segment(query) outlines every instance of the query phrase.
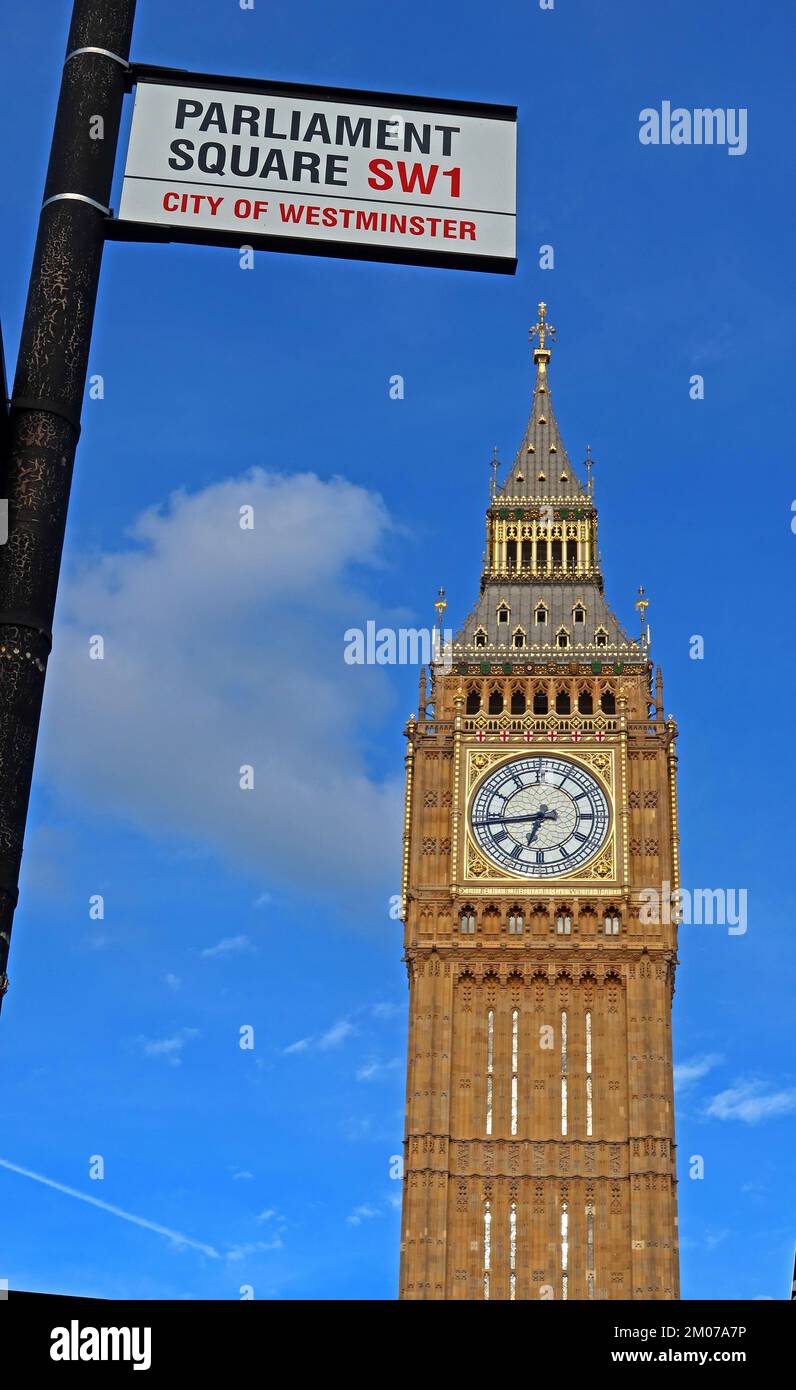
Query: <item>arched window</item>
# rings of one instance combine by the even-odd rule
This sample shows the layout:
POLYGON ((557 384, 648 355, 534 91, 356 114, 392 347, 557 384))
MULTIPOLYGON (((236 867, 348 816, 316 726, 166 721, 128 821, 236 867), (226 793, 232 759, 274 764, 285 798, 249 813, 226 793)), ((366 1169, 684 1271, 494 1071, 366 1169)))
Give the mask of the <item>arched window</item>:
POLYGON ((563 908, 556 917, 556 932, 560 935, 570 935, 572 927, 571 918, 568 908, 563 908))
POLYGON ((613 715, 616 713, 616 702, 614 693, 608 689, 602 692, 600 701, 601 709, 604 714, 613 715))
POLYGON ((548 608, 542 603, 536 606, 535 615, 535 621, 537 625, 543 625, 547 623, 548 617, 548 608))
POLYGON ((483 1233, 483 1298, 488 1301, 490 1297, 491 1246, 491 1224, 492 1220, 491 1205, 488 1199, 484 1204, 483 1233))
POLYGON ((581 689, 578 694, 578 712, 585 715, 589 715, 593 714, 593 699, 591 691, 586 689, 581 689))
POLYGON ((485 1131, 487 1136, 491 1136, 493 1131, 493 1084, 494 1062, 494 1010, 490 1009, 487 1014, 487 1056, 486 1079, 486 1116, 485 1131))
POLYGON ((479 628, 474 635, 474 645, 477 647, 486 647, 487 643, 487 633, 483 628, 479 628))
POLYGON ((604 647, 608 645, 608 632, 603 628, 597 628, 595 635, 595 644, 599 647, 604 647))
POLYGON ((523 715, 526 711, 526 698, 524 693, 519 690, 512 691, 510 711, 512 715, 523 715))
POLYGON ((568 1041, 568 1019, 566 1011, 562 1011, 560 1018, 560 1037, 561 1055, 560 1059, 561 1075, 561 1134, 565 1137, 568 1132, 568 1089, 567 1085, 568 1041))
POLYGON ((520 626, 514 632, 512 640, 514 648, 521 649, 525 647, 526 643, 526 635, 524 631, 520 626))
POLYGON ((594 1206, 590 1200, 586 1205, 587 1254, 586 1266, 587 1274, 587 1296, 589 1300, 594 1300, 595 1282, 594 1245, 594 1206))
POLYGON ((575 569, 577 565, 577 540, 573 539, 569 539, 566 544, 567 564, 567 569, 575 569))
POLYGON ((558 631, 556 635, 556 643, 557 647, 564 649, 568 648, 570 640, 567 630, 562 626, 558 631))
POLYGON ((564 1201, 561 1205, 560 1232, 561 1291, 562 1300, 568 1300, 568 1262, 569 1240, 569 1221, 568 1204, 564 1201))
POLYGON ((538 570, 546 570, 548 563, 548 549, 546 540, 537 540, 536 545, 536 565, 538 570))
POLYGON ((517 542, 515 539, 507 540, 506 549, 507 568, 510 570, 516 569, 517 565, 517 542))
POLYGON ((533 700, 533 713, 536 715, 546 715, 548 712, 548 697, 546 691, 542 688, 538 688, 534 691, 533 700))
POLYGON ((586 1011, 585 1018, 585 1059, 586 1081, 586 1137, 592 1136, 593 1130, 593 1091, 592 1068, 592 1016, 590 1011, 586 1011))
POLYGON ((552 562, 553 568, 562 568, 562 542, 560 539, 552 540, 552 562))
POLYGON ((497 610, 497 618, 499 626, 508 625, 510 617, 510 610, 507 604, 500 604, 497 610))
POLYGON ((522 911, 519 906, 514 906, 509 909, 509 917, 508 926, 509 934, 523 934, 523 922, 522 911))
POLYGON ((518 1132, 518 1070, 519 1048, 519 1010, 515 1008, 512 1012, 511 1076, 511 1135, 516 1136, 518 1132))
POLYGON ((571 700, 568 690, 560 689, 556 692, 555 705, 555 710, 557 714, 567 715, 571 713, 571 700))
POLYGON ((460 920, 460 932, 463 934, 475 934, 476 926, 474 908, 470 905, 466 905, 461 909, 460 920))
POLYGON ((466 698, 466 714, 471 715, 477 714, 480 710, 481 704, 481 698, 480 691, 476 688, 472 688, 468 690, 466 698))
POLYGON ((504 706, 504 701, 502 692, 498 690, 494 690, 489 693, 488 708, 489 715, 499 715, 503 712, 504 706))
POLYGON ((610 906, 606 912, 604 923, 605 934, 611 936, 619 936, 621 924, 619 914, 616 908, 610 906))
POLYGON ((523 539, 521 547, 521 565, 523 569, 530 569, 532 564, 532 541, 523 539))
POLYGON ((582 604, 577 604, 573 609, 573 622, 576 624, 584 624, 586 617, 586 611, 582 604))

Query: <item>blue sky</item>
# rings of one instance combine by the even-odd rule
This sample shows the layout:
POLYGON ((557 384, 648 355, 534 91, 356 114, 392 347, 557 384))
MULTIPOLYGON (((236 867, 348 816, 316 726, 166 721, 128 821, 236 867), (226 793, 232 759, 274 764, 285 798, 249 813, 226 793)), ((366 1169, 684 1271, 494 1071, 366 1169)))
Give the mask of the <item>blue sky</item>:
MULTIPOLYGON (((345 667, 341 633, 363 621, 429 623, 440 582, 457 622, 476 598, 492 445, 510 463, 527 417, 532 376, 526 332, 543 297, 559 333, 550 375, 559 423, 574 461, 592 444, 608 597, 630 627, 637 585, 644 582, 667 707, 679 719, 683 883, 748 890, 748 932, 684 926, 675 1010, 683 1297, 786 1297, 792 1268, 796 1083, 792 1042, 792 579, 793 301, 790 67, 795 18, 783 4, 655 7, 559 0, 550 12, 522 3, 328 4, 238 6, 237 0, 140 0, 132 53, 142 61, 279 79, 512 103, 519 105, 519 270, 515 277, 261 254, 247 273, 232 250, 109 245, 89 369, 104 376, 105 398, 85 405, 7 1000, 3 1012, 4 1130, 0 1187, 4 1216, 0 1275, 15 1287, 117 1297, 238 1298, 245 1284, 260 1298, 393 1298, 396 1291, 400 1185, 389 1176, 402 1136, 406 985, 390 898, 397 890, 404 719, 416 703, 416 671, 345 667), (638 112, 661 104, 748 109, 749 151, 639 145, 638 112), (181 1241, 37 1181, 33 1173, 186 1238, 181 1241), (264 542, 244 553, 236 514, 253 504, 264 542), (257 769, 248 801, 229 777, 245 761, 257 769), (105 662, 86 659, 89 633, 106 637, 105 662), (538 246, 555 246, 555 270, 539 270, 538 246), (105 921, 89 920, 92 894, 105 896, 105 921), (405 376, 405 399, 388 398, 393 373, 405 376), (689 399, 692 374, 704 375, 705 400, 689 399), (704 1156, 704 1180, 688 1178, 692 1154, 704 1156), (105 1179, 89 1178, 90 1156, 104 1157, 105 1179), (692 635, 704 637, 704 660, 689 658, 692 635)), ((54 1, 6 8, 0 109, 7 142, 0 198, 1 306, 8 359, 15 356, 70 7, 54 1)))

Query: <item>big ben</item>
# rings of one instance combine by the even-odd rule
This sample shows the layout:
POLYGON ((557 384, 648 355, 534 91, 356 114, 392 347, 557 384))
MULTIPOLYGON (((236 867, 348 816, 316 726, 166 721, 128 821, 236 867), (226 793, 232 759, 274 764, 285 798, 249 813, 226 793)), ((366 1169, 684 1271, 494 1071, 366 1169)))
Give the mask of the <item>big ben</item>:
POLYGON ((670 1300, 679 1298, 671 1028, 676 949, 676 912, 649 907, 679 887, 675 723, 664 715, 662 678, 652 665, 642 589, 637 636, 627 635, 605 597, 597 543, 597 516, 590 454, 582 479, 570 462, 554 414, 550 385, 552 329, 543 303, 532 335, 535 370, 531 415, 513 466, 501 486, 492 474, 480 595, 468 619, 421 680, 419 710, 408 722, 402 900, 410 1000, 400 1295, 403 1299, 528 1300, 670 1300))

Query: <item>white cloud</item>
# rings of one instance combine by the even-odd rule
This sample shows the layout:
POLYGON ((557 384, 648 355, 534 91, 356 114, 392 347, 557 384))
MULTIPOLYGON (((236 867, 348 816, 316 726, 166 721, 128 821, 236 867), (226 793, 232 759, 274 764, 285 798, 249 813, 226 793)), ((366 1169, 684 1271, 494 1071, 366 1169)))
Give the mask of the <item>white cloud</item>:
POLYGON ((386 1062, 382 1062, 377 1059, 372 1059, 361 1066, 356 1073, 356 1080, 365 1082, 379 1080, 399 1067, 401 1063, 400 1058, 393 1058, 386 1062))
POLYGON ((706 1075, 723 1060, 719 1054, 705 1054, 674 1065, 674 1086, 680 1091, 686 1090, 706 1075))
MULTIPOLYGON (((231 863, 318 896, 355 883, 361 895, 393 879, 401 833, 402 795, 400 769, 387 780, 375 779, 368 766, 371 732, 392 709, 389 679, 380 668, 348 666, 343 659, 343 632, 375 613, 362 580, 379 562, 390 524, 379 496, 339 478, 326 483, 310 473, 286 477, 255 470, 192 494, 181 492, 137 517, 128 547, 92 557, 61 587, 57 640, 50 665, 41 762, 42 776, 65 801, 82 800, 98 815, 116 815, 148 834, 206 846, 231 863), (104 638, 104 660, 88 659, 91 635, 104 638), (254 767, 254 790, 240 790, 240 767, 254 767), (239 508, 254 507, 254 530, 241 530, 239 508)), ((380 622, 399 622, 395 615, 378 611, 380 622)))
POLYGON ((245 935, 226 938, 219 941, 215 946, 203 949, 200 953, 201 957, 207 959, 237 953, 245 952, 253 948, 249 937, 245 935))
POLYGON ((325 1033, 319 1038, 317 1046, 322 1050, 329 1050, 337 1047, 349 1037, 355 1030, 353 1025, 346 1018, 337 1022, 325 1033))
POLYGON ((193 1239, 181 1233, 166 1227, 147 1218, 143 1218, 31 1170, 26 1169, 0 1157, 0 1166, 9 1171, 31 1179, 56 1191, 91 1205, 130 1223, 165 1237, 177 1247, 182 1246, 193 1248, 213 1258, 218 1258, 218 1252, 211 1246, 193 1239))
POLYGON ((250 1242, 231 1246, 225 1253, 227 1261, 238 1261, 255 1254, 283 1249, 283 1243, 280 1237, 276 1237, 272 1240, 266 1242, 262 1241, 250 1242))
POLYGON ((356 1207, 345 1219, 348 1223, 356 1226, 362 1224, 363 1221, 373 1219, 383 1214, 376 1208, 365 1204, 356 1207))
POLYGON ((287 1046, 283 1050, 283 1054, 286 1055, 300 1054, 308 1050, 312 1044, 312 1038, 309 1037, 300 1039, 293 1043, 287 1046))
POLYGON ((182 981, 179 977, 172 973, 167 973, 164 978, 165 983, 173 990, 178 990, 181 986, 182 981))
POLYGON ((186 1042, 199 1036, 199 1030, 192 1028, 183 1028, 173 1035, 162 1039, 147 1040, 141 1039, 144 1055, 151 1057, 165 1057, 173 1067, 181 1064, 181 1054, 186 1042))
POLYGON ((390 1019, 403 1012, 403 1006, 394 1003, 386 1002, 380 1002, 371 1006, 371 1013, 372 1017, 380 1019, 390 1019))
POLYGON ((750 1124, 755 1124, 763 1120, 796 1111, 796 1088, 784 1089, 777 1091, 767 1090, 764 1083, 757 1081, 741 1082, 715 1096, 706 1107, 706 1115, 719 1119, 738 1119, 750 1124))

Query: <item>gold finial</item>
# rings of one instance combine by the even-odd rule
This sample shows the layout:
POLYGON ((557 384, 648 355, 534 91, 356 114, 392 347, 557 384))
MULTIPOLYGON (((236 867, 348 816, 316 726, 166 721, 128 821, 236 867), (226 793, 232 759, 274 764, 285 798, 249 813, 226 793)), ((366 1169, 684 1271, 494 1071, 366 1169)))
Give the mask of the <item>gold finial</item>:
POLYGON ((550 360, 551 353, 549 347, 545 348, 545 341, 546 335, 553 339, 556 334, 556 329, 546 321, 547 317, 547 305, 542 301, 538 306, 539 317, 537 323, 531 327, 528 340, 532 342, 537 335, 539 339, 539 347, 533 350, 534 363, 545 364, 550 360))
POLYGON ((441 635, 442 627, 443 615, 447 607, 444 587, 440 586, 438 598, 434 605, 437 612, 438 627, 441 635))
POLYGON ((590 445, 586 445, 586 457, 585 464, 587 475, 587 496, 592 499, 593 493, 593 483, 591 475, 591 471, 594 465, 595 461, 592 459, 590 445))
POLYGON ((639 598, 635 605, 640 614, 641 632, 642 645, 644 640, 645 622, 645 618, 646 610, 649 605, 649 601, 644 597, 645 591, 643 586, 639 586, 639 598))
POLYGON ((494 497, 497 491, 497 474, 499 465, 498 450, 498 446, 493 446, 493 451, 490 466, 492 470, 491 489, 491 496, 494 497))

